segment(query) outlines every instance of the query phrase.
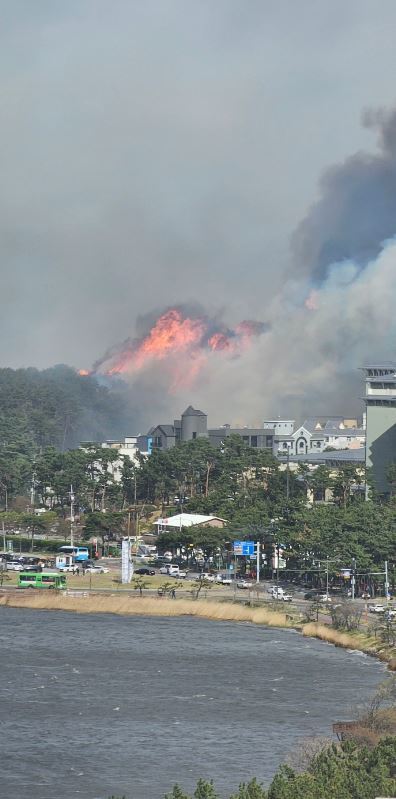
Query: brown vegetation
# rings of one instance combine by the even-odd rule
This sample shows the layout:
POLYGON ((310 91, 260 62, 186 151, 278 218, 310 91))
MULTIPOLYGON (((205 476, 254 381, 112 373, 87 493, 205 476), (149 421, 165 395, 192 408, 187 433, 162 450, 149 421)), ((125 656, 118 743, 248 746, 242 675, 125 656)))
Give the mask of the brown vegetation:
POLYGON ((0 599, 0 605, 6 605, 14 607, 28 607, 33 609, 62 610, 72 611, 80 613, 111 613, 123 615, 138 615, 172 617, 188 615, 208 619, 252 623, 280 627, 290 626, 285 613, 269 611, 264 608, 257 608, 244 605, 204 600, 198 601, 184 599, 173 601, 163 598, 110 595, 69 596, 65 595, 58 595, 52 592, 35 593, 6 596, 0 599))

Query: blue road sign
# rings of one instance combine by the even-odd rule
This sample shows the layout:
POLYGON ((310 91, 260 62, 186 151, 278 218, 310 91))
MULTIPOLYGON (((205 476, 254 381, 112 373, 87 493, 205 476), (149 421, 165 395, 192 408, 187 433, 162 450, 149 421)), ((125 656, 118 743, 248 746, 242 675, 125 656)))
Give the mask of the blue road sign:
POLYGON ((250 556, 255 554, 255 543, 252 541, 233 541, 233 550, 235 555, 250 556))

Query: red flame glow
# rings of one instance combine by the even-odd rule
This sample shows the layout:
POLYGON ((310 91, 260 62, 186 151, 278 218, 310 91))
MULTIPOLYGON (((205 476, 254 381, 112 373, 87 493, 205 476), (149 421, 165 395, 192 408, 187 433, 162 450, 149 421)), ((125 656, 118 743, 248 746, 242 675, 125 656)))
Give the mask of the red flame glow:
POLYGON ((210 352, 227 354, 234 357, 240 353, 252 339, 265 331, 266 325, 260 322, 250 321, 243 321, 234 329, 230 329, 204 316, 191 317, 177 308, 172 308, 163 313, 155 322, 146 336, 139 340, 128 339, 122 344, 109 350, 101 359, 94 364, 92 371, 80 370, 80 374, 103 373, 109 375, 132 375, 159 361, 165 361, 169 372, 170 391, 175 392, 183 387, 191 386, 206 363, 210 352))

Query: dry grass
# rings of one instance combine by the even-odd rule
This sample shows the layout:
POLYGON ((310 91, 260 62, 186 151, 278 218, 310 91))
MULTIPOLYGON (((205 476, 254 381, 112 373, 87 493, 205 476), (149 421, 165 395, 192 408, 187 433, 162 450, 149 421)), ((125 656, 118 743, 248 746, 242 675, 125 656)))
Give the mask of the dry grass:
POLYGON ((137 615, 171 617, 183 616, 187 615, 214 620, 219 620, 239 622, 247 622, 278 627, 286 627, 290 625, 285 613, 271 611, 264 608, 258 608, 224 602, 219 602, 207 600, 190 600, 186 599, 174 600, 167 598, 144 597, 108 595, 91 595, 84 597, 76 597, 56 594, 52 592, 24 593, 20 595, 13 595, 0 598, 0 605, 16 607, 23 607, 35 609, 64 610, 80 613, 110 613, 122 615, 137 615))
POLYGON ((318 623, 312 622, 303 626, 302 631, 304 636, 314 637, 341 647, 367 652, 371 651, 371 640, 367 636, 340 632, 326 625, 318 623))

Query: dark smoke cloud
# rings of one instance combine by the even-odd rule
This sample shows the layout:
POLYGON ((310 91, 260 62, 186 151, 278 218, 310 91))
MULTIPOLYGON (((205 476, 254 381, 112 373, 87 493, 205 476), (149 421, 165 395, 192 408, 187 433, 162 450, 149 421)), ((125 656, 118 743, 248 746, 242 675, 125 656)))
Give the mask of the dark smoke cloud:
POLYGON ((322 282, 335 264, 351 259, 359 270, 380 253, 384 241, 395 235, 396 231, 396 109, 391 112, 366 112, 363 117, 363 125, 375 129, 379 135, 379 152, 375 154, 360 152, 346 159, 343 163, 327 169, 320 182, 321 197, 298 227, 292 241, 298 267, 304 273, 311 276, 314 282, 322 282))

